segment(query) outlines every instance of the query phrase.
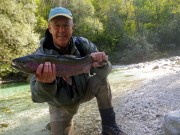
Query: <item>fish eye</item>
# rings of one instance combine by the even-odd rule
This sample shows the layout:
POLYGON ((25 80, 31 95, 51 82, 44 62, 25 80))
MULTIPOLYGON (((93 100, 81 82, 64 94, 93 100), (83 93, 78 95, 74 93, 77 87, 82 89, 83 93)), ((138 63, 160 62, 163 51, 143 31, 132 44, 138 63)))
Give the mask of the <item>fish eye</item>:
POLYGON ((22 61, 21 64, 24 65, 26 64, 25 61, 22 61))

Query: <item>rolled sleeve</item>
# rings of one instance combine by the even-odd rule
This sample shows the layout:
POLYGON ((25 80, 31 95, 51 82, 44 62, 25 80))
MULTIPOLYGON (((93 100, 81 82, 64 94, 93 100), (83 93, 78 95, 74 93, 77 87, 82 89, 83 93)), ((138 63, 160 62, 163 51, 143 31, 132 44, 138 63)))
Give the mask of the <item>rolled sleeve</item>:
POLYGON ((112 66, 110 62, 108 61, 106 65, 102 67, 96 68, 94 68, 94 71, 96 74, 100 79, 104 79, 107 78, 107 77, 111 71, 112 70, 112 66))

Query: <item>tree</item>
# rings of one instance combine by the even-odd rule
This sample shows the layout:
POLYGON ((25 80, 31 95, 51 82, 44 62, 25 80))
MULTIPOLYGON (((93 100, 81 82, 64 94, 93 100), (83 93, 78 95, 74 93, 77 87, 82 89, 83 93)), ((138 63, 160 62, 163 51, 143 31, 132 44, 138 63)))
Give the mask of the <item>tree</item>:
POLYGON ((35 46, 37 43, 38 35, 34 33, 33 29, 35 25, 36 20, 35 15, 34 13, 36 8, 36 3, 35 5, 34 1, 28 0, 1 0, 0 3, 0 23, 1 21, 0 30, 0 45, 1 43, 0 50, 1 50, 0 57, 0 65, 1 63, 0 72, 0 76, 4 75, 7 72, 13 70, 10 66, 11 62, 12 59, 29 53, 35 50, 35 46))

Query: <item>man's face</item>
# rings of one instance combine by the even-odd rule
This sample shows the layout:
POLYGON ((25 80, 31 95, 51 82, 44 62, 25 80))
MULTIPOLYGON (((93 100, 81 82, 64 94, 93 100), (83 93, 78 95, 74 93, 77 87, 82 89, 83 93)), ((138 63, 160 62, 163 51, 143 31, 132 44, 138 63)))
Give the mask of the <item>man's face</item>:
POLYGON ((52 35, 53 39, 53 42, 58 46, 62 48, 65 48, 68 44, 73 33, 73 21, 70 19, 66 17, 61 16, 57 16, 59 17, 56 17, 51 20, 50 21, 48 27, 49 30, 52 35))

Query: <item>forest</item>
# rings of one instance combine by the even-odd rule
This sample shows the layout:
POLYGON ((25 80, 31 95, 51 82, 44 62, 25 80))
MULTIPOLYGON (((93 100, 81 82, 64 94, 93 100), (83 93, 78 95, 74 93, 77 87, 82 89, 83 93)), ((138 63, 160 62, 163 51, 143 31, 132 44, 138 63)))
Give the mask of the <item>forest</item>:
POLYGON ((110 62, 118 64, 126 64, 135 63, 152 60, 173 55, 178 55, 180 51, 180 0, 0 0, 0 53, 0 78, 5 78, 13 74, 19 72, 11 67, 11 60, 14 58, 33 53, 39 47, 39 41, 44 35, 45 31, 47 28, 47 19, 49 10, 53 7, 62 6, 70 9, 73 14, 75 27, 73 35, 85 37, 97 45, 98 49, 101 51, 105 51, 109 56, 110 62))

